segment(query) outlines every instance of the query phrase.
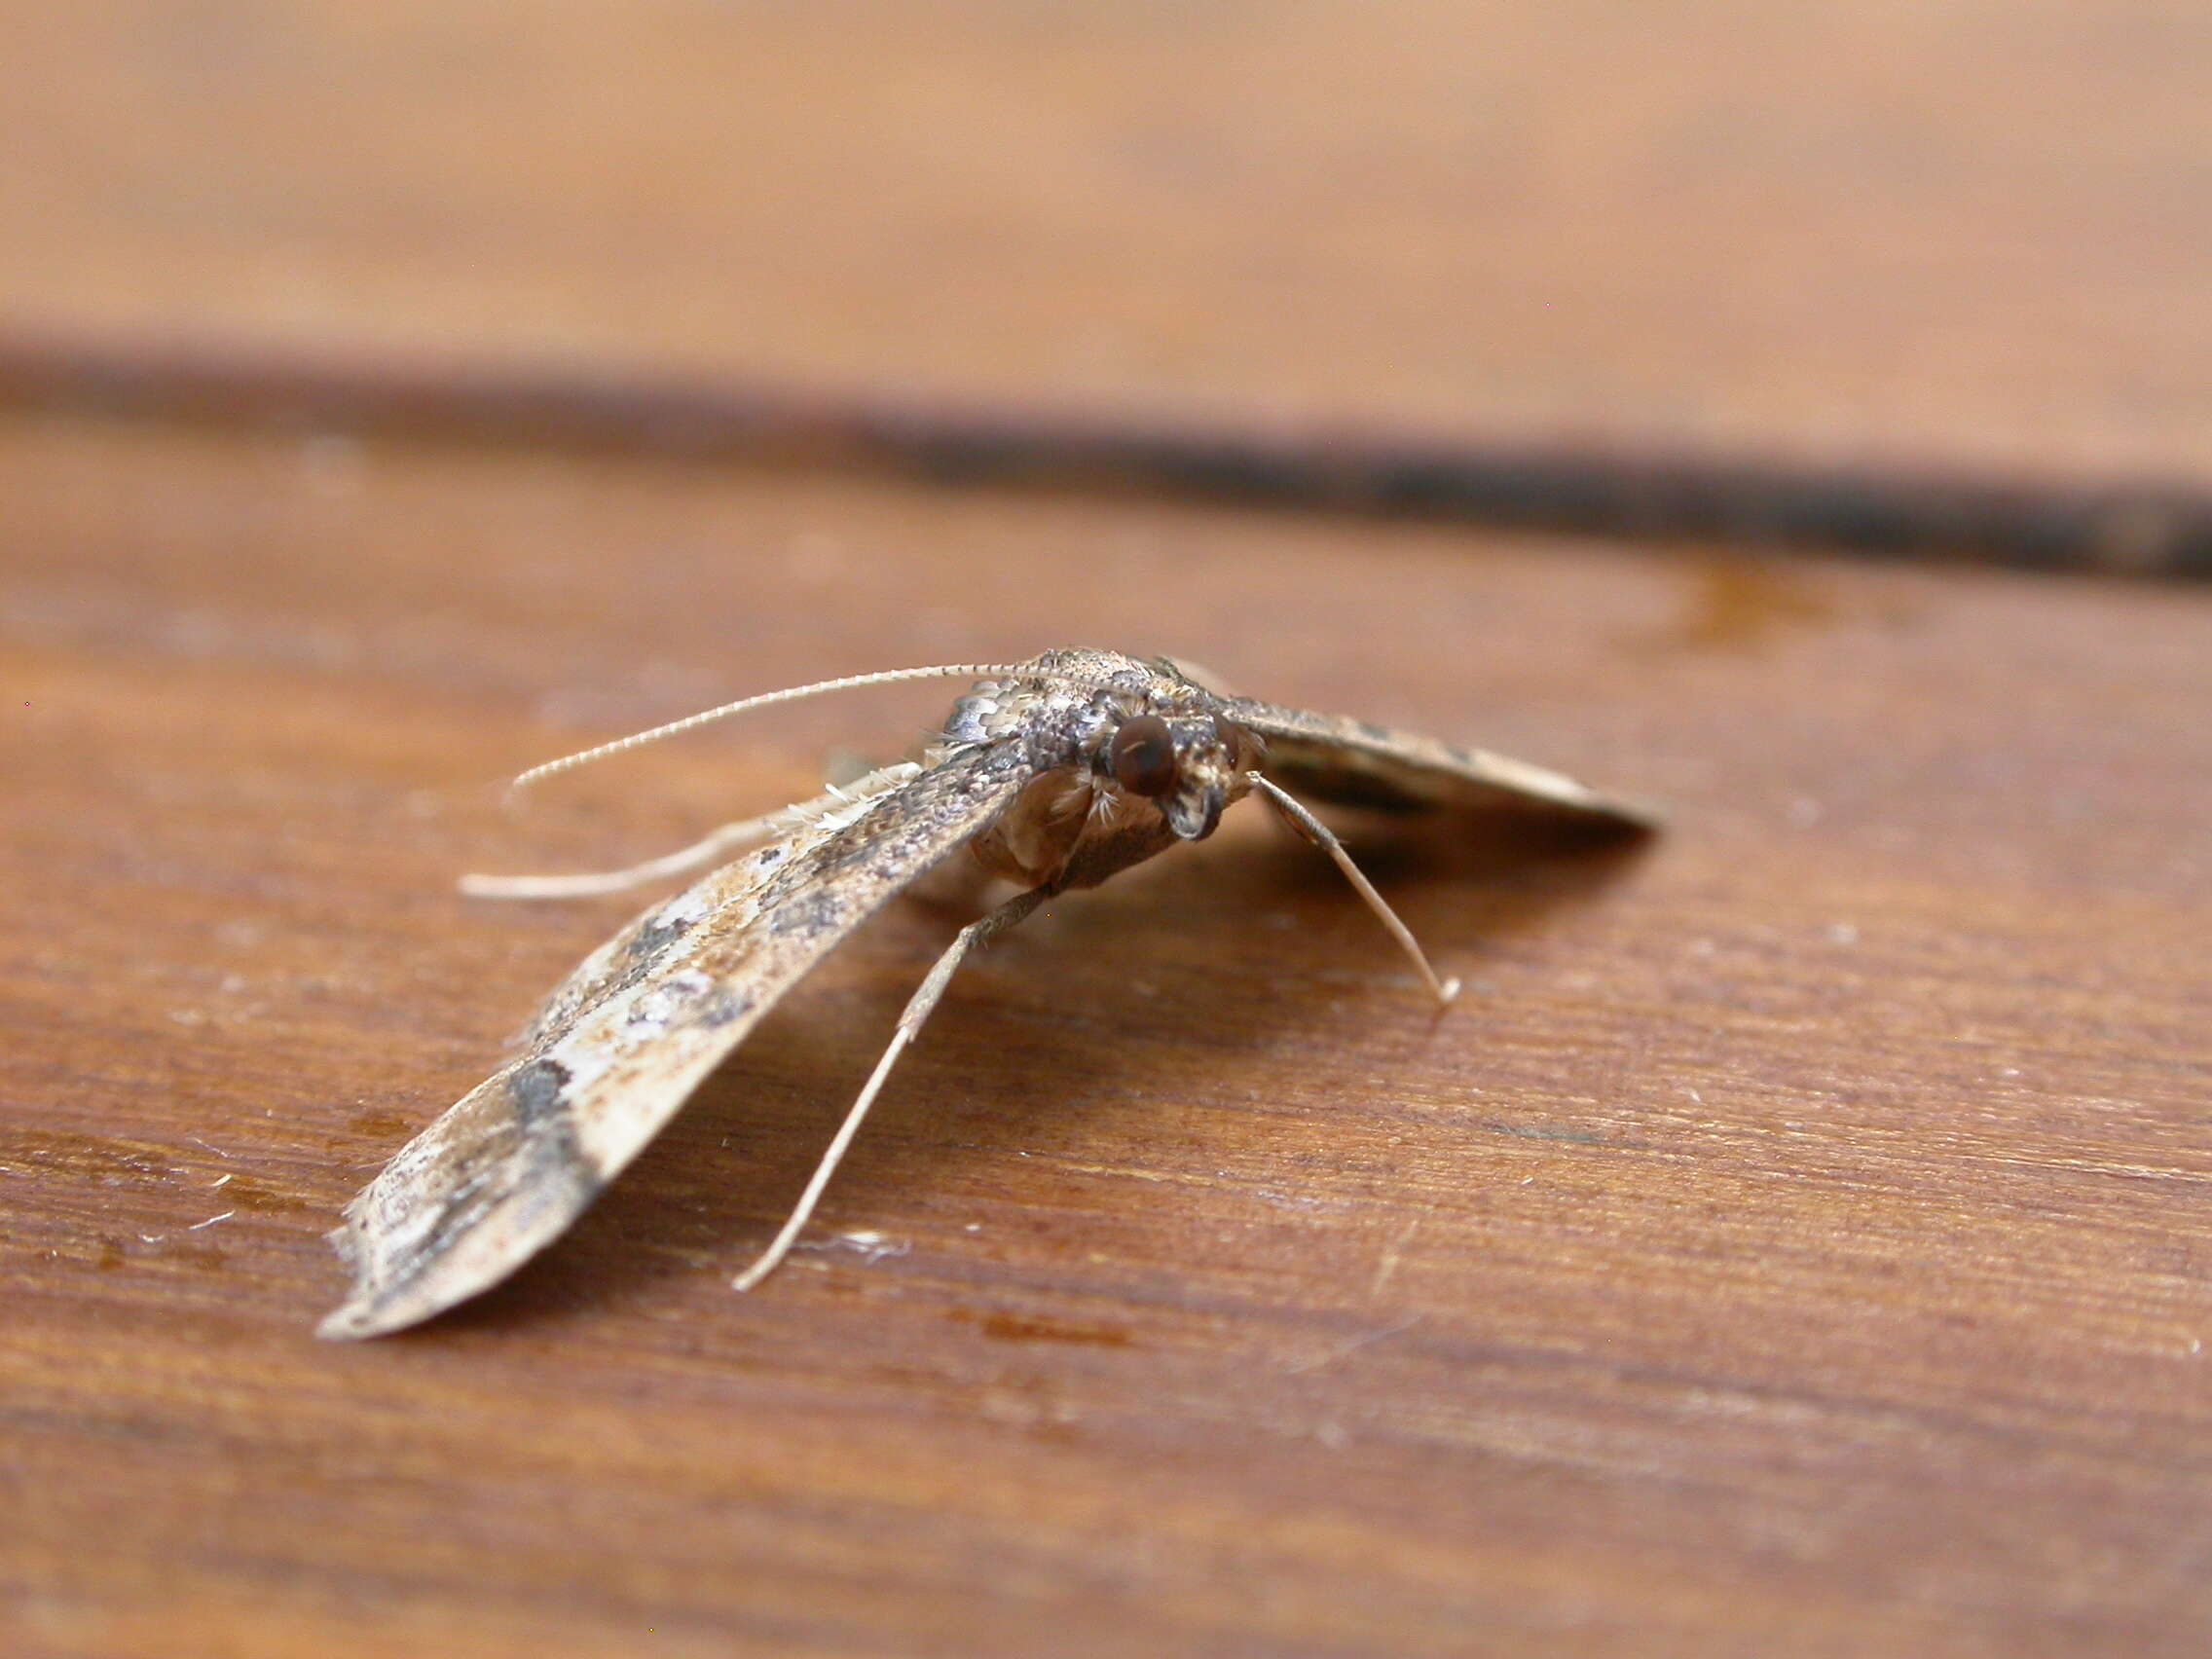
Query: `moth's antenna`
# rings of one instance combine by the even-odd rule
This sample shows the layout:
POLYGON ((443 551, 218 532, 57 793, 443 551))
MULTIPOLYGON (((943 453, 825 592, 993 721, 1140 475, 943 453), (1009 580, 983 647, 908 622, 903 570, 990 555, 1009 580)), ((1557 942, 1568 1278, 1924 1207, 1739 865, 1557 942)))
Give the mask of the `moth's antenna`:
POLYGON ((947 665, 876 672, 840 678, 748 697, 529 768, 517 776, 509 786, 509 797, 535 782, 613 755, 665 739, 750 710, 836 690, 903 682, 946 678, 978 679, 1011 677, 1038 672, 1015 665, 947 665))

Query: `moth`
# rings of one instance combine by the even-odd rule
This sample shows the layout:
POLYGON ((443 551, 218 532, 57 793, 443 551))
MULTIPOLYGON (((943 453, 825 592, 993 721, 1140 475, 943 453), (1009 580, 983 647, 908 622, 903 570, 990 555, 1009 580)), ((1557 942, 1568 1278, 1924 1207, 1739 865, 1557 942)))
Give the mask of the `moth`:
POLYGON ((1058 894, 1094 885, 1175 845, 1210 836, 1228 806, 1255 794, 1337 864, 1443 1005, 1456 994, 1330 830, 1292 792, 1328 803, 1405 812, 1533 805, 1622 827, 1648 828, 1646 813, 1542 767, 1404 732, 1222 693, 1174 661, 1067 647, 1014 666, 962 665, 867 674, 753 697, 534 768, 517 785, 765 704, 859 685, 952 677, 975 682, 920 755, 765 819, 727 826, 684 851, 608 874, 467 879, 467 891, 524 899, 608 892, 701 866, 749 843, 763 843, 645 912, 591 955, 550 995, 517 1056, 420 1132, 351 1202, 332 1239, 354 1275, 350 1296, 318 1328, 327 1339, 366 1338, 417 1324, 502 1280, 566 1230, 799 978, 888 900, 962 850, 1017 891, 959 933, 926 975, 786 1223, 734 1287, 755 1286, 793 1245, 902 1051, 914 1041, 963 959, 1058 894))

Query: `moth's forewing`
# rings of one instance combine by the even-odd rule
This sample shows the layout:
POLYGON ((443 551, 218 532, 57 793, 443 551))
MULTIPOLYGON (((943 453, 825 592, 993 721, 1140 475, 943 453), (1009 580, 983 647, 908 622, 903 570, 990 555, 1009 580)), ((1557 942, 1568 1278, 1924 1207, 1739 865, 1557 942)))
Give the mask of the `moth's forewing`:
POLYGON ((1532 805, 1596 818, 1627 828, 1655 829, 1658 819, 1649 809, 1600 793, 1565 775, 1530 763, 1356 720, 1283 708, 1248 699, 1226 699, 1223 713, 1267 741, 1262 772, 1287 790, 1329 803, 1392 811, 1532 805))
POLYGON ((329 1338, 380 1335, 423 1320, 499 1281, 563 1232, 672 1117, 691 1091, 793 984, 884 902, 986 827, 1032 776, 1018 741, 958 753, 877 798, 854 820, 814 827, 716 872, 644 917, 587 960, 546 1005, 528 1053, 479 1086, 416 1137, 353 1201, 334 1237, 355 1273, 350 1297, 319 1328, 329 1338))

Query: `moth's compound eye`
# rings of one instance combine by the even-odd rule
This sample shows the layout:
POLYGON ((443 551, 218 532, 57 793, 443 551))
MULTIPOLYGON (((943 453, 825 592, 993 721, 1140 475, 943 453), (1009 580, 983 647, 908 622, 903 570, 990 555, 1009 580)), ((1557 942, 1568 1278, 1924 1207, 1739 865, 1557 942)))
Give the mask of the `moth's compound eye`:
POLYGON ((1179 784, 1179 770, 1172 735, 1165 721, 1157 716, 1141 715, 1124 721, 1116 732, 1109 754, 1116 783, 1131 793, 1151 799, 1174 793, 1179 784))

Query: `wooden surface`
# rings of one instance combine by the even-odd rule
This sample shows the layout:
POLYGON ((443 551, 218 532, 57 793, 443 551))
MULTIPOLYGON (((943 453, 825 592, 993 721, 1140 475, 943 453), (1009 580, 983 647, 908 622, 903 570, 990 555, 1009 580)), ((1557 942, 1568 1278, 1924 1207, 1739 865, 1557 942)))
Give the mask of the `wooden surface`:
POLYGON ((1859 461, 2212 477, 2212 323, 2204 266, 2212 226, 2212 36, 2194 0, 1878 0, 1818 9, 1738 0, 1467 7, 1461 0, 1072 7, 991 0, 949 6, 538 4, 526 27, 485 0, 397 0, 372 7, 263 0, 212 9, 95 0, 0 24, 0 304, 18 321, 752 376, 1260 421, 1297 418, 1859 461))
MULTIPOLYGON (((257 1655, 2200 1655, 2212 1637, 2212 617, 2200 593, 1643 546, 387 441, 74 421, 8 411, 0 434, 0 1651, 72 1659, 257 1655), (1669 833, 1634 854, 1484 832, 1362 852, 1466 999, 1439 1020, 1328 865, 1243 813, 1212 842, 1041 914, 965 973, 894 1083, 793 1264, 749 1298, 725 1281, 770 1233, 957 912, 901 903, 797 993, 566 1241, 482 1303, 403 1339, 335 1347, 309 1335, 344 1283, 320 1235, 407 1134, 488 1070, 541 993, 626 911, 465 902, 461 871, 615 865, 811 790, 832 751, 888 756, 942 712, 928 687, 796 708, 498 803, 515 768, 732 695, 874 666, 1026 653, 1060 642, 1185 653, 1251 692, 1494 746, 1671 805, 1669 833)), ((2212 474, 2203 31, 2150 0, 2123 6, 1522 8, 959 8, 923 22, 865 8, 494 9, 88 6, 0 24, 0 328, 588 364, 1237 420, 1317 419, 2104 477, 2212 474)))
POLYGON ((1664 564, 1622 550, 829 484, 17 423, 0 443, 7 528, 5 762, 6 1467, 11 1650, 63 1653, 1222 1653, 2196 1651, 2212 1628, 2212 1222, 2205 1205, 2212 671, 2202 609, 2148 588, 1794 565, 1664 564), (1325 863, 1252 825, 1038 918, 965 976, 897 1081, 794 1266, 747 1299, 724 1280, 770 1230, 951 916, 903 905, 806 987, 571 1237, 505 1290, 414 1337, 334 1347, 308 1335, 343 1281, 319 1235, 361 1178, 461 1088, 620 908, 488 906, 454 895, 457 871, 618 862, 810 785, 823 751, 901 741, 935 709, 928 689, 813 709, 571 780, 510 820, 495 786, 521 763, 724 695, 869 664, 1016 651, 1071 636, 1186 650, 1248 688, 1493 743, 1672 803, 1671 833, 1630 858, 1488 839, 1374 861, 1395 902, 1472 995, 1439 1021, 1325 863))

